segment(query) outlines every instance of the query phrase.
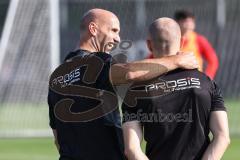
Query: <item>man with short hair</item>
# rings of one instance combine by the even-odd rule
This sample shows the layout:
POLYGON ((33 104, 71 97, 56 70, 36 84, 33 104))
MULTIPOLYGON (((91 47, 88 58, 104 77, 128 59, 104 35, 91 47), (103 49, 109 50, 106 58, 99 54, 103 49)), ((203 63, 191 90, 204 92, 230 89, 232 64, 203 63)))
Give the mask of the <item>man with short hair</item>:
MULTIPOLYGON (((177 10, 174 15, 174 19, 177 21, 180 26, 182 36, 181 41, 181 46, 180 50, 184 52, 193 52, 195 55, 198 61, 199 65, 199 70, 205 73, 213 80, 217 72, 218 66, 219 65, 218 58, 214 49, 207 39, 207 38, 200 34, 195 31, 196 22, 195 21, 195 17, 193 13, 187 10, 177 10), (206 68, 204 68, 204 62, 206 62, 206 68)), ((150 53, 149 58, 151 58, 154 56, 150 53)))
POLYGON ((50 125, 53 130, 57 147, 58 147, 60 155, 60 160, 120 160, 124 159, 123 148, 121 124, 117 98, 113 85, 122 84, 134 81, 141 81, 152 78, 179 67, 191 69, 197 67, 196 60, 192 54, 178 54, 180 55, 160 59, 146 60, 123 64, 117 64, 113 59, 109 53, 120 40, 119 34, 120 30, 120 26, 119 21, 116 15, 109 11, 101 9, 92 9, 85 13, 81 20, 80 33, 81 31, 79 49, 68 54, 64 63, 59 66, 51 75, 49 83, 49 92, 48 99, 49 107, 50 125))
MULTIPOLYGON (((123 115, 123 128, 125 148, 125 154, 129 160, 157 160, 161 159, 166 160, 207 160, 211 159, 216 160, 220 160, 229 143, 229 134, 227 114, 221 92, 217 85, 207 76, 196 69, 192 70, 177 69, 166 74, 150 80, 133 84, 129 89, 127 93, 122 107, 123 115), (146 141, 146 156, 141 149, 141 142, 143 138, 143 134, 146 141), (208 135, 211 130, 214 139, 211 142, 208 135)), ((149 50, 152 52, 155 58, 165 57, 175 55, 180 48, 181 31, 178 24, 173 20, 169 18, 159 18, 152 23, 149 28, 149 32, 147 42, 149 50)))
POLYGON ((214 79, 215 76, 217 71, 219 62, 218 63, 218 58, 214 49, 207 39, 207 38, 200 34, 195 31, 196 22, 195 21, 195 17, 193 13, 187 10, 177 10, 174 15, 174 19, 177 21, 180 26, 182 36, 181 43, 181 51, 184 51, 193 52, 197 58, 200 67, 200 71, 202 71, 212 79, 214 79), (203 66, 205 60, 206 64, 206 68, 204 70, 203 66))

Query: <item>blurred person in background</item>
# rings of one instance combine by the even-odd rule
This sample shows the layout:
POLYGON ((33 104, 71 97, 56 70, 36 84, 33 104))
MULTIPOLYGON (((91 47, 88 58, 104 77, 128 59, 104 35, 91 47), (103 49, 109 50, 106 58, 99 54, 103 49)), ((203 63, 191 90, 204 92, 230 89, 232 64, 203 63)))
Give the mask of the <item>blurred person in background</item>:
POLYGON ((117 95, 114 89, 114 85, 124 84, 136 81, 142 81, 150 79, 177 68, 193 69, 198 67, 194 54, 179 54, 174 56, 138 61, 130 63, 117 63, 109 53, 120 40, 119 34, 120 30, 120 23, 117 16, 113 13, 109 11, 101 9, 92 9, 85 13, 81 20, 80 29, 80 40, 79 49, 68 54, 65 59, 65 62, 58 67, 52 74, 50 78, 48 100, 49 108, 50 126, 53 131, 56 145, 60 154, 60 160, 124 160, 121 124, 121 120, 118 107, 117 95))
POLYGON ((219 64, 217 56, 215 51, 207 39, 207 38, 200 34, 195 31, 195 25, 196 25, 195 21, 195 17, 192 12, 185 10, 180 10, 175 12, 174 17, 174 18, 178 23, 180 25, 182 37, 181 42, 181 51, 184 51, 193 52, 197 58, 200 67, 199 70, 203 72, 203 68, 204 60, 206 61, 206 68, 204 72, 205 73, 212 79, 215 77, 218 67, 219 64))
MULTIPOLYGON (((184 160, 220 160, 230 142, 227 114, 221 91, 217 84, 204 74, 196 69, 192 70, 177 69, 166 74, 150 80, 133 84, 129 89, 127 93, 122 107, 123 117, 123 128, 125 147, 125 154, 129 160, 184 160), (141 149, 141 143, 143 136, 146 141, 146 156, 141 149), (210 140, 209 134, 210 130, 214 139, 210 140)), ((180 50, 181 33, 179 25, 173 19, 167 18, 159 18, 152 23, 149 28, 149 35, 147 40, 148 48, 153 54, 154 58, 166 57, 174 55, 180 50)))
MULTIPOLYGON (((178 23, 180 25, 182 37, 181 40, 181 51, 186 52, 193 52, 197 58, 199 65, 199 70, 203 72, 204 59, 206 63, 206 68, 204 72, 205 73, 212 79, 215 77, 218 67, 219 64, 217 56, 215 51, 211 45, 206 38, 202 35, 196 32, 195 31, 195 17, 192 12, 190 12, 186 10, 180 10, 175 12, 174 17, 174 18, 178 23)), ((152 53, 149 57, 149 59, 153 57, 152 53)))

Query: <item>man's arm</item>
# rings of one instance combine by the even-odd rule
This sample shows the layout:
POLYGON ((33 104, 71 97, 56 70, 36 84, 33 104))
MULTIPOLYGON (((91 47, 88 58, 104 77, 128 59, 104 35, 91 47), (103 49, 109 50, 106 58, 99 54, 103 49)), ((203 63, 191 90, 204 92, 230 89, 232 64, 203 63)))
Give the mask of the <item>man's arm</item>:
POLYGON ((217 55, 215 51, 211 45, 208 41, 204 36, 198 35, 197 38, 199 46, 200 51, 207 63, 206 70, 205 68, 205 73, 212 79, 214 79, 215 76, 219 65, 218 59, 217 55))
POLYGON ((123 124, 124 143, 125 147, 125 154, 128 159, 129 160, 148 160, 147 156, 143 153, 141 149, 142 133, 142 127, 140 123, 141 122, 135 121, 131 121, 123 124))
POLYGON ((210 117, 210 129, 213 135, 213 139, 204 154, 202 160, 220 160, 224 153, 230 143, 229 133, 228 122, 227 113, 224 111, 212 111, 210 117))
POLYGON ((54 137, 54 140, 56 147, 58 150, 59 152, 59 146, 57 138, 57 133, 56 129, 52 129, 54 137))
POLYGON ((55 127, 56 129, 55 122, 54 107, 53 102, 52 100, 54 96, 53 97, 53 93, 51 89, 50 88, 48 94, 48 98, 49 114, 49 118, 50 122, 49 124, 53 132, 54 137, 54 141, 56 146, 59 152, 59 145, 57 139, 57 129, 56 131, 55 127))
POLYGON ((128 82, 145 81, 154 78, 174 69, 178 68, 191 69, 198 68, 197 60, 196 59, 193 53, 181 53, 177 55, 160 58, 151 59, 147 59, 130 63, 122 64, 115 64, 111 66, 110 74, 111 80, 114 85, 123 84, 130 83, 128 82))

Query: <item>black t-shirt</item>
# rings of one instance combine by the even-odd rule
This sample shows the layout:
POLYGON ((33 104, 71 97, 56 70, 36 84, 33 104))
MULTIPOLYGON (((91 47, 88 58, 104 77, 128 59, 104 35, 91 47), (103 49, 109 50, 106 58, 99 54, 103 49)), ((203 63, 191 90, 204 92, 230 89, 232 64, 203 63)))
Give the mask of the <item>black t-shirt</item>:
POLYGON ((200 160, 210 141, 208 136, 210 131, 209 126, 209 120, 211 111, 225 110, 223 98, 221 92, 216 83, 212 81, 204 74, 196 70, 184 70, 178 69, 155 79, 142 83, 135 84, 131 86, 127 93, 122 107, 123 113, 123 123, 130 121, 140 121, 144 128, 144 137, 147 143, 146 148, 146 154, 150 160, 157 160, 161 159, 166 160, 200 160))
POLYGON ((66 57, 65 62, 56 69, 52 74, 50 78, 48 99, 50 123, 51 128, 57 130, 57 136, 60 147, 60 160, 97 160, 123 160, 123 145, 120 114, 117 105, 117 99, 112 85, 109 79, 109 71, 110 67, 113 63, 111 55, 104 53, 88 53, 82 50, 77 50, 79 51, 72 52, 66 57))

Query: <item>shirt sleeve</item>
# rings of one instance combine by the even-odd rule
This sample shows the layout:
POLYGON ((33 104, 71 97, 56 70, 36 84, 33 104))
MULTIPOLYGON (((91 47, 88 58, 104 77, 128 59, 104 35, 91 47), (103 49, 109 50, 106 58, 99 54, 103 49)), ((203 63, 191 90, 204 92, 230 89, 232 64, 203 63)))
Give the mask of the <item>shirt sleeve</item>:
MULTIPOLYGON (((122 121, 123 123, 131 121, 136 121, 143 122, 143 119, 146 118, 147 114, 146 112, 145 114, 146 109, 148 105, 149 104, 147 100, 143 98, 140 98, 135 97, 134 99, 136 98, 136 105, 134 106, 128 104, 129 100, 130 99, 126 100, 127 99, 129 94, 129 90, 128 90, 125 97, 123 102, 122 105, 122 121)), ((131 85, 130 89, 132 87, 131 85)))
POLYGON ((215 51, 211 45, 205 37, 201 35, 199 35, 197 36, 198 44, 199 48, 201 53, 207 62, 207 64, 205 72, 211 79, 214 79, 216 73, 219 65, 218 59, 215 51))
POLYGON ((215 81, 211 81, 212 85, 211 83, 211 91, 212 91, 211 95, 212 93, 211 98, 211 111, 226 111, 226 110, 222 94, 221 90, 218 86, 215 81))
POLYGON ((49 113, 49 124, 52 129, 56 129, 55 118, 54 110, 53 99, 53 95, 54 93, 49 89, 48 95, 48 99, 49 113))

